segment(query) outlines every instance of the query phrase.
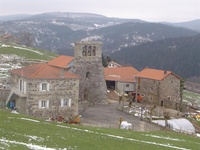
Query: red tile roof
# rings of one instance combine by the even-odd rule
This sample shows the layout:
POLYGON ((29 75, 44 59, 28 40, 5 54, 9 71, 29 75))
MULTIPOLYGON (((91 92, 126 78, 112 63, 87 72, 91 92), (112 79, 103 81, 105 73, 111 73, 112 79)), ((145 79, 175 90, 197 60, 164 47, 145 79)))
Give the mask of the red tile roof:
POLYGON ((75 79, 80 78, 78 75, 72 74, 63 70, 62 68, 55 67, 50 65, 46 63, 41 63, 43 64, 34 64, 23 68, 17 69, 12 70, 11 73, 14 74, 27 78, 40 79, 56 79, 67 78, 71 78, 75 79))
POLYGON ((180 79, 180 77, 179 77, 172 72, 171 71, 159 70, 147 68, 143 69, 139 74, 138 72, 137 77, 146 78, 156 80, 162 80, 169 75, 172 74, 178 78, 180 79))
POLYGON ((130 82, 134 82, 134 78, 136 74, 137 75, 139 71, 132 67, 117 67, 115 68, 104 68, 104 71, 105 79, 109 81, 117 81, 130 82))
POLYGON ((68 65, 73 61, 74 57, 70 56, 60 55, 62 56, 59 56, 54 59, 49 61, 48 64, 50 64, 50 65, 62 68, 68 68, 69 66, 68 65))

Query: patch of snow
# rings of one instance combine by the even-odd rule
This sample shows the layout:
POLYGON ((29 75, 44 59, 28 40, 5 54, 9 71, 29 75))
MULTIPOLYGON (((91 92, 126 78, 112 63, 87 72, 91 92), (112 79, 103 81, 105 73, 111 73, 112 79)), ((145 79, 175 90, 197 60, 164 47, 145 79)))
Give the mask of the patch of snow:
POLYGON ((11 113, 15 114, 19 114, 16 110, 12 110, 11 113))
MULTIPOLYGON (((26 143, 14 141, 5 139, 0 139, 0 142, 5 143, 9 144, 7 143, 9 143, 13 145, 13 144, 26 146, 27 147, 32 150, 56 150, 56 148, 49 148, 45 146, 36 145, 31 143, 26 143)), ((59 150, 68 150, 66 149, 60 149, 59 147, 59 150)))
POLYGON ((34 140, 39 142, 43 142, 44 140, 45 139, 40 137, 29 135, 27 135, 25 136, 29 138, 29 141, 34 140))
POLYGON ((197 133, 197 135, 196 133, 197 137, 200 137, 200 134, 197 133))
POLYGON ((20 118, 20 119, 29 121, 36 122, 40 122, 40 121, 27 118, 20 118))
POLYGON ((30 51, 38 54, 43 55, 43 53, 30 49, 16 46, 13 46, 13 48, 17 48, 18 49, 30 51))
POLYGON ((146 134, 144 135, 147 136, 155 138, 163 139, 175 141, 183 141, 185 140, 178 139, 167 137, 160 136, 154 135, 150 134, 152 135, 146 134))

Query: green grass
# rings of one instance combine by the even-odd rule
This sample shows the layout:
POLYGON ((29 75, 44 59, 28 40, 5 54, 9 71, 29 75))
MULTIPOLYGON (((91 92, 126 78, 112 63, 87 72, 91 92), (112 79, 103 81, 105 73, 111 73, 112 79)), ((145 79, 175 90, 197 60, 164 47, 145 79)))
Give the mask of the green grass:
POLYGON ((49 60, 57 56, 58 56, 58 55, 52 52, 38 49, 36 49, 28 47, 24 47, 16 45, 8 45, 7 47, 3 47, 1 46, 2 44, 0 43, 0 54, 14 54, 21 57, 28 59, 36 59, 45 60, 49 60))
POLYGON ((37 119, 25 116, 18 114, 13 114, 6 110, 0 110, 0 149, 19 150, 35 149, 40 146, 40 149, 57 150, 97 150, 122 150, 120 149, 129 150, 145 149, 152 150, 159 150, 180 149, 185 150, 187 149, 198 150, 200 146, 200 139, 192 135, 184 135, 184 134, 166 131, 146 132, 137 132, 128 130, 124 130, 107 128, 97 128, 78 125, 71 125, 63 123, 49 122, 39 120, 35 122, 29 120, 25 120, 22 118, 28 119, 32 119, 37 120, 37 119))
POLYGON ((197 104, 200 105, 200 94, 188 91, 184 90, 183 93, 183 99, 197 104))

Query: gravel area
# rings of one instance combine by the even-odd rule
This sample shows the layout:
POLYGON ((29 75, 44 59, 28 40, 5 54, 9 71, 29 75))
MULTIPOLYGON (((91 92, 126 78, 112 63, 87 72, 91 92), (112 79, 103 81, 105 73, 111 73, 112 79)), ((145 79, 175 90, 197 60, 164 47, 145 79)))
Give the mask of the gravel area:
MULTIPOLYGON (((109 104, 97 104, 88 108, 81 116, 81 124, 86 125, 98 127, 114 128, 118 128, 119 120, 121 116, 124 121, 126 121, 132 124, 133 128, 133 130, 140 131, 153 131, 160 130, 160 127, 156 125, 152 124, 149 123, 144 121, 140 121, 140 118, 136 117, 118 109, 118 101, 110 100, 109 99, 109 104)), ((81 104, 79 106, 79 111, 82 111, 81 104)))

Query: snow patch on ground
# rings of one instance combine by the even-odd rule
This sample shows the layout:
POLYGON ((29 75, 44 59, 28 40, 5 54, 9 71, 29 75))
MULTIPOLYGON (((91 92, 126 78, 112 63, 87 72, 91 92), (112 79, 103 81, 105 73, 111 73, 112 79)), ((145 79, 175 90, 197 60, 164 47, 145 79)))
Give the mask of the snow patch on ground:
POLYGON ((163 139, 175 141, 183 141, 185 140, 178 139, 167 137, 160 136, 154 135, 150 134, 152 135, 146 134, 144 135, 147 136, 155 138, 163 139))
POLYGON ((20 119, 29 121, 36 122, 40 122, 40 121, 27 118, 20 118, 20 119))
POLYGON ((16 46, 13 46, 13 48, 15 48, 29 51, 42 55, 43 55, 43 53, 30 49, 16 46))
MULTIPOLYGON (((56 150, 56 148, 49 148, 45 146, 36 145, 31 143, 26 143, 20 142, 9 140, 2 138, 4 139, 0 139, 0 143, 12 144, 21 145, 25 146, 32 150, 56 150)), ((66 148, 64 149, 60 149, 59 147, 59 150, 68 150, 66 148)))
POLYGON ((44 140, 44 138, 30 135, 24 135, 29 138, 29 141, 35 140, 33 141, 43 142, 44 140))

